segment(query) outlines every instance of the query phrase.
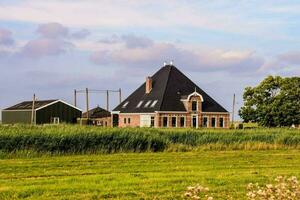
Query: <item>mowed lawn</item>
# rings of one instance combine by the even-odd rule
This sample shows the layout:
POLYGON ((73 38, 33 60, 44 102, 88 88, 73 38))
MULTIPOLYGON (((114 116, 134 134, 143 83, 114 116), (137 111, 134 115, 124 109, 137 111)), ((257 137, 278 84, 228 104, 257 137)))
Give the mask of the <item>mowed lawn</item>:
POLYGON ((294 175, 300 178, 300 150, 275 150, 273 151, 210 151, 165 153, 139 153, 61 156, 46 156, 30 158, 0 159, 0 199, 124 199, 181 199, 186 187, 198 183, 204 186, 208 186, 216 199, 227 199, 227 194, 235 198, 232 199, 245 199, 246 187, 249 182, 267 183, 273 180, 276 176, 281 175, 289 176, 294 175))

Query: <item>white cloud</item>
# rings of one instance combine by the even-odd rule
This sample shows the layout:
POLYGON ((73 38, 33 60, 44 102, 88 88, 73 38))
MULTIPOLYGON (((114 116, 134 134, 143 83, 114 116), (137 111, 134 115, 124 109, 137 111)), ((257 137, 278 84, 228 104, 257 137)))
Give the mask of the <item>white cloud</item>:
MULTIPOLYGON (((151 40, 151 45, 147 46, 142 46, 134 48, 128 47, 128 45, 124 44, 113 49, 102 46, 101 50, 95 51, 90 57, 92 62, 102 65, 105 64, 111 64, 137 68, 145 68, 152 67, 156 65, 160 65, 164 61, 174 60, 177 66, 183 66, 188 69, 199 71, 219 71, 221 70, 238 73, 249 72, 255 72, 264 64, 264 59, 253 52, 247 51, 232 51, 216 49, 218 50, 200 50, 189 48, 183 48, 171 43, 155 42, 151 40)), ((115 42, 110 45, 114 46, 115 42)), ((138 38, 136 35, 134 38, 138 38)))
POLYGON ((226 3, 211 1, 204 4, 200 2, 170 1, 165 0, 159 1, 134 1, 100 0, 77 1, 67 0, 63 1, 57 0, 48 1, 30 0, 25 0, 20 3, 5 5, 0 6, 0 19, 5 20, 13 20, 37 23, 46 23, 51 21, 55 21, 69 26, 84 27, 113 27, 117 28, 124 27, 136 27, 134 26, 153 28, 167 28, 174 27, 181 28, 190 27, 229 32, 232 33, 238 33, 260 35, 273 35, 274 29, 278 29, 279 21, 274 22, 264 18, 249 18, 248 13, 254 10, 257 10, 257 6, 250 5, 246 3, 227 2, 226 3))
POLYGON ((69 32, 68 28, 58 23, 49 23, 45 24, 42 24, 38 27, 37 32, 40 33, 43 37, 48 38, 63 38, 68 36, 69 32))

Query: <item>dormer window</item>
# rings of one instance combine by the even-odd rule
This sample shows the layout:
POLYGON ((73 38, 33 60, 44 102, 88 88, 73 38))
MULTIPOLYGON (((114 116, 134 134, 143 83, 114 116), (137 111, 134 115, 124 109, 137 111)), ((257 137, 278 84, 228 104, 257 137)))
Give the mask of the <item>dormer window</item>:
POLYGON ((152 108, 157 104, 158 100, 154 100, 152 104, 151 105, 152 108))
POLYGON ((192 101, 192 111, 197 111, 197 101, 192 101))
POLYGON ((128 101, 124 103, 122 107, 122 108, 126 108, 127 104, 128 106, 129 101, 128 101))
POLYGON ((137 106, 137 108, 140 108, 143 102, 144 101, 140 101, 137 106))
POLYGON ((151 102, 151 100, 147 101, 147 102, 144 106, 145 108, 149 106, 151 102))

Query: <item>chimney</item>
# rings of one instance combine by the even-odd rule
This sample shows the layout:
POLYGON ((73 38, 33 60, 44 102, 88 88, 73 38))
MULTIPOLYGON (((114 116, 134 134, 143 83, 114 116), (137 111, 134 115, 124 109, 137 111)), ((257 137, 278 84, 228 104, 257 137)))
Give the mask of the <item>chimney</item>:
POLYGON ((146 84, 145 93, 148 94, 149 94, 152 89, 152 81, 151 77, 146 77, 146 84))

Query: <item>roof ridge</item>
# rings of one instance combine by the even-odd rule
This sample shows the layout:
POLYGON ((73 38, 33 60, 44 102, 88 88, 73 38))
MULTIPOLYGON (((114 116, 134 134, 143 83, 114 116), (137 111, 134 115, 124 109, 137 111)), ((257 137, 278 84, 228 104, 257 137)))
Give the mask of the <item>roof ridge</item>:
POLYGON ((165 98, 165 94, 170 78, 171 69, 175 66, 171 65, 168 65, 164 67, 170 66, 168 67, 170 68, 168 74, 167 79, 164 90, 163 89, 162 100, 159 107, 159 111, 160 111, 163 104, 163 102, 165 98))

